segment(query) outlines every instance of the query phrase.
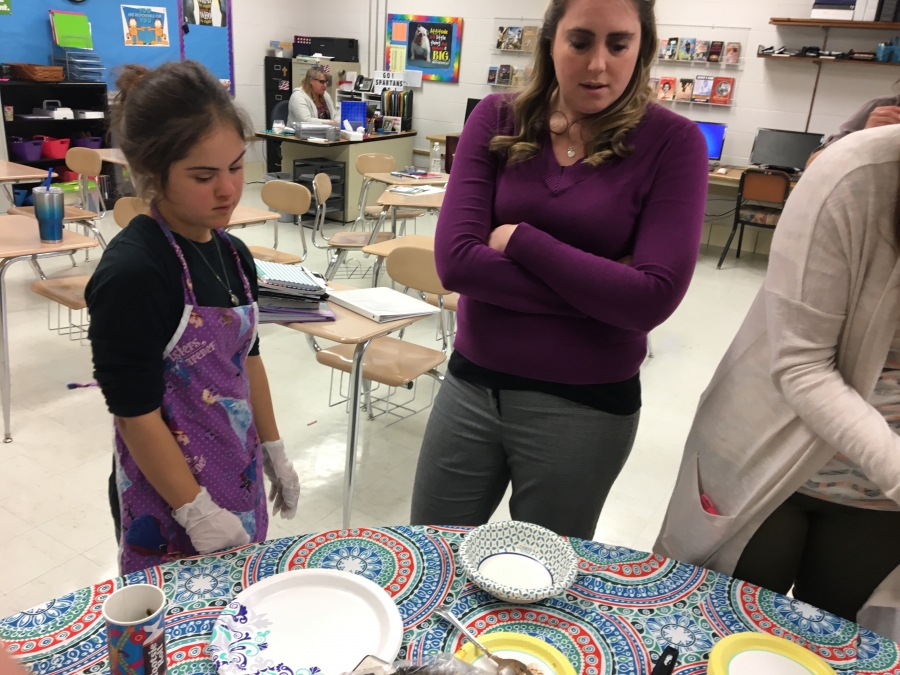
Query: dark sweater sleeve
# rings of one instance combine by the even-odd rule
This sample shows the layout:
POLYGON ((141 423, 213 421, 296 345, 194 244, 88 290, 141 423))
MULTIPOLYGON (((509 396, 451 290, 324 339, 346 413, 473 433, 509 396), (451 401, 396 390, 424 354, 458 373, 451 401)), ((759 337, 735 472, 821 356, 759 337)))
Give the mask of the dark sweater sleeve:
POLYGON ((577 249, 526 223, 520 223, 507 244, 506 255, 540 279, 569 304, 592 318, 620 328, 649 331, 665 321, 676 309, 688 289, 698 255, 708 186, 708 162, 706 141, 694 124, 673 130, 673 137, 662 149, 656 173, 638 219, 632 264, 627 265, 577 249))
POLYGON ((164 365, 162 354, 171 336, 172 303, 163 267, 158 266, 151 257, 138 250, 127 250, 136 247, 132 242, 118 242, 106 251, 86 290, 86 296, 91 318, 89 331, 94 363, 94 374, 112 414, 121 417, 134 417, 150 413, 161 406, 164 392, 164 365))
POLYGON ((477 300, 523 313, 580 316, 584 314, 567 303, 543 281, 504 254, 488 247, 487 242, 493 227, 493 204, 499 158, 489 151, 489 143, 498 130, 501 98, 492 95, 478 104, 465 125, 453 162, 457 169, 451 175, 436 231, 435 246, 437 271, 445 287, 477 300))

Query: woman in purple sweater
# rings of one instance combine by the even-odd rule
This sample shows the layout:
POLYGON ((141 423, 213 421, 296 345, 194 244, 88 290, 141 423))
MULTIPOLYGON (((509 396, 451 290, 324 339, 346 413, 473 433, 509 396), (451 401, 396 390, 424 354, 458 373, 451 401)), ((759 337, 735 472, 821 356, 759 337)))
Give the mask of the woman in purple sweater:
POLYGON ((445 286, 461 293, 455 350, 427 427, 416 473, 411 519, 414 524, 478 525, 487 522, 512 481, 511 515, 566 535, 592 538, 604 501, 634 442, 641 404, 639 369, 646 354, 648 332, 670 317, 686 293, 697 257, 708 183, 706 143, 695 123, 650 102, 649 75, 658 46, 652 0, 551 0, 539 37, 532 80, 518 96, 489 96, 476 106, 461 137, 436 236, 436 267, 445 286))

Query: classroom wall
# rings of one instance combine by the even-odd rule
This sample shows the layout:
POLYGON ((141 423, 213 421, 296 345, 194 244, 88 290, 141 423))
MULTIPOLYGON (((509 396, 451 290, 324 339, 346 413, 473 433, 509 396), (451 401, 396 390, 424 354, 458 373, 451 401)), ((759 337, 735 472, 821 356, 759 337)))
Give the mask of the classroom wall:
MULTIPOLYGON (((667 25, 661 32, 671 31, 670 25, 713 25, 750 28, 749 43, 743 46, 745 58, 736 88, 734 108, 677 105, 673 109, 689 118, 729 124, 722 162, 733 165, 747 165, 757 128, 766 127, 805 131, 816 74, 816 66, 808 63, 787 63, 754 57, 759 44, 794 47, 822 44, 822 29, 779 28, 769 25, 769 17, 809 17, 812 0, 657 0, 657 22, 667 25)), ((415 147, 428 150, 427 135, 461 132, 467 98, 481 98, 498 90, 483 84, 489 64, 498 64, 502 56, 493 54, 495 17, 528 19, 542 16, 547 0, 377 0, 377 28, 370 37, 368 29, 369 0, 332 0, 333 12, 326 13, 312 12, 304 23, 306 34, 331 35, 334 31, 333 15, 341 16, 341 37, 359 38, 361 53, 366 53, 377 39, 377 67, 383 63, 384 17, 386 13, 421 13, 464 17, 465 21, 459 84, 427 82, 416 90, 414 127, 419 131, 415 147)), ((823 65, 809 131, 828 135, 869 99, 892 93, 900 69, 834 63, 823 65)), ((853 47, 863 50, 894 37, 890 32, 834 30, 828 43, 831 49, 844 50, 853 47)), ((723 247, 732 222, 730 218, 709 218, 703 241, 723 247)), ((766 253, 772 233, 749 229, 744 249, 766 253)), ((711 215, 728 212, 734 204, 712 197, 706 212, 711 215)), ((314 6, 313 0, 302 0, 305 6, 314 6)))

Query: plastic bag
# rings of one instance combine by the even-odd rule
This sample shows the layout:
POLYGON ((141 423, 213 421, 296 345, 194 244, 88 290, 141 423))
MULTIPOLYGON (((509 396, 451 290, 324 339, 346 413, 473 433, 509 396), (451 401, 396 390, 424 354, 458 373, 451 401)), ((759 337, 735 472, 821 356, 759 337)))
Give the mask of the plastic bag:
POLYGON ((362 660, 352 672, 343 675, 484 675, 484 671, 449 654, 437 654, 414 660, 403 660, 388 664, 373 656, 369 656, 362 660))

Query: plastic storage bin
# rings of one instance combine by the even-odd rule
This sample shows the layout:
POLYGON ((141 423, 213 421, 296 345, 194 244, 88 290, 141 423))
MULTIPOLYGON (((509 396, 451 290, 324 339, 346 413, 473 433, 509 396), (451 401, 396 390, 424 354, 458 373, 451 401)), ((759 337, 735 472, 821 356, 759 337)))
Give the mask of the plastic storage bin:
POLYGON ((94 149, 100 149, 102 146, 102 137, 88 137, 84 138, 76 138, 72 140, 71 145, 73 147, 80 147, 94 149))
POLYGON ((48 136, 35 136, 34 139, 43 139, 42 154, 42 158, 53 159, 64 159, 72 141, 68 138, 58 139, 48 136))
POLYGON ((44 140, 38 139, 27 141, 19 137, 14 137, 10 136, 10 150, 17 158, 27 162, 31 162, 38 161, 41 157, 44 140))

